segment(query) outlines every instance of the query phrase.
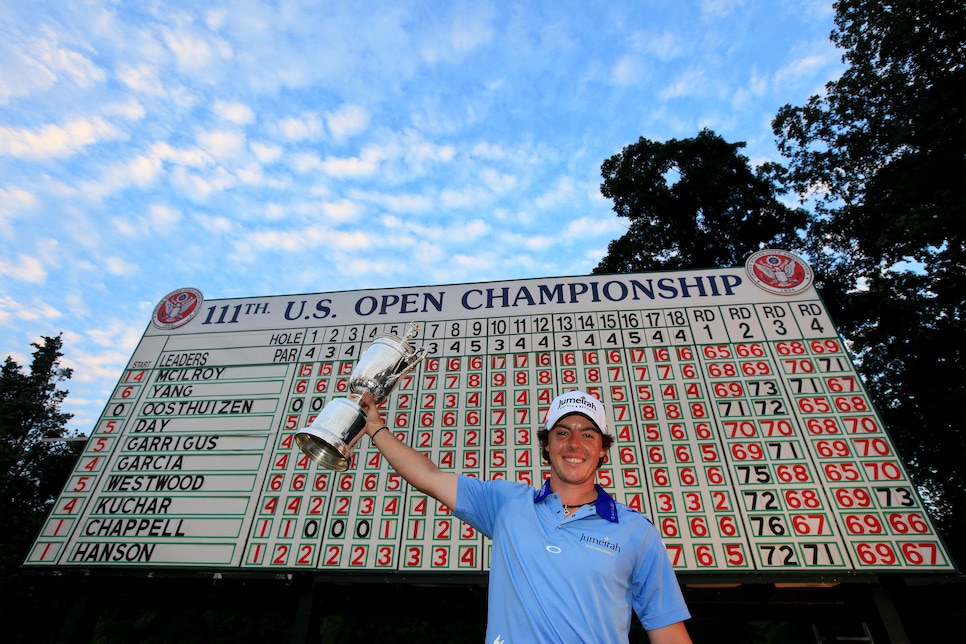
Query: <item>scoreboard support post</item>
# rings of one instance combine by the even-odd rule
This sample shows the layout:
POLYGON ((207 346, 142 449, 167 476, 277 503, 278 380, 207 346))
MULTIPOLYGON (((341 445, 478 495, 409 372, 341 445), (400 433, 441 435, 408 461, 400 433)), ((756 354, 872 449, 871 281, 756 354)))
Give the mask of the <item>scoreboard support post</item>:
POLYGON ((890 594, 885 585, 881 585, 873 591, 873 597, 884 627, 889 636, 890 641, 896 644, 909 644, 909 639, 890 594))

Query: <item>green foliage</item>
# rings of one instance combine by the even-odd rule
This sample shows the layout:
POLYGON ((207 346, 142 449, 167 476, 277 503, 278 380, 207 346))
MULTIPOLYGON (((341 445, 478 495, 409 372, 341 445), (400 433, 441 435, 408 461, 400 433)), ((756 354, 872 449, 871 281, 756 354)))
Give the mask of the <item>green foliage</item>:
POLYGON ((744 143, 729 143, 709 130, 702 130, 695 138, 659 143, 642 138, 603 163, 601 193, 614 201, 614 211, 630 220, 628 232, 610 244, 608 253, 595 270, 596 274, 738 265, 749 254, 767 246, 793 247, 806 218, 804 211, 788 208, 777 199, 774 182, 769 178, 770 166, 751 170, 747 158, 738 153, 744 143))
POLYGON ((966 334, 962 317, 966 299, 966 6, 962 0, 839 0, 831 40, 844 51, 845 73, 801 107, 783 106, 772 126, 788 168, 769 164, 752 172, 738 150, 742 144, 729 144, 705 129, 696 138, 658 143, 642 139, 602 164, 602 194, 614 201, 614 211, 631 222, 627 233, 612 243, 595 273, 742 265, 748 254, 766 246, 800 251, 810 260, 825 304, 856 357, 859 370, 912 475, 959 562, 966 559, 966 334), (795 192, 812 213, 785 207, 777 199, 784 192, 795 192))
POLYGON ((60 407, 68 391, 58 389, 59 383, 71 377, 71 370, 60 365, 62 340, 58 337, 43 337, 44 345, 32 344, 35 349, 29 373, 23 373, 19 365, 8 356, 0 371, 0 513, 7 525, 0 548, 0 574, 5 574, 21 564, 45 517, 66 480, 79 452, 79 445, 60 441, 43 441, 66 437, 65 425, 73 415, 61 412, 60 407))
POLYGON ((857 353, 861 372, 917 484, 921 487, 951 546, 966 543, 966 361, 966 332, 962 316, 966 298, 966 91, 966 5, 957 0, 915 1, 842 0, 838 4, 832 41, 845 51, 846 72, 801 107, 783 106, 772 125, 782 152, 790 161, 784 184, 815 205, 807 238, 808 252, 834 319, 857 353))
POLYGON ((43 641, 51 637, 52 620, 37 619, 49 611, 61 616, 66 608, 65 598, 43 595, 19 574, 19 568, 79 455, 80 443, 44 442, 42 440, 66 436, 65 425, 72 416, 61 411, 60 406, 68 392, 58 389, 58 383, 71 377, 71 370, 59 365, 61 341, 59 337, 44 337, 43 345, 33 344, 34 352, 29 373, 24 373, 16 362, 8 356, 0 371, 0 513, 5 525, 0 542, 0 603, 3 607, 4 636, 9 641, 43 641))

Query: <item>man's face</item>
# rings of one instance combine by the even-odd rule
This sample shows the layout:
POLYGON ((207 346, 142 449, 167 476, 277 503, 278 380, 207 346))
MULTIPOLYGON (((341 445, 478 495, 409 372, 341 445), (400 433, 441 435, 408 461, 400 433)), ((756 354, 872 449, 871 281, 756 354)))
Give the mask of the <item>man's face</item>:
POLYGON ((590 420, 579 414, 571 414, 558 420, 549 432, 547 450, 550 457, 551 472, 560 482, 573 485, 583 484, 589 480, 593 482, 598 464, 605 454, 602 443, 602 436, 590 420))

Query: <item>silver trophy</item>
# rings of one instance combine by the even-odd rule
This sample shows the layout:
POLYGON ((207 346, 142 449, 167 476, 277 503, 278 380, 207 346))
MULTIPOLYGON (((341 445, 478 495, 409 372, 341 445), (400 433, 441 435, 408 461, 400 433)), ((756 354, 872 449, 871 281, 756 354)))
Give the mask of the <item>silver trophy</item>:
POLYGON ((346 398, 337 398, 329 401, 311 424, 296 433, 296 442, 301 450, 320 465, 336 471, 346 471, 350 464, 352 450, 363 434, 367 421, 367 413, 358 403, 364 393, 369 392, 377 406, 386 399, 397 384, 401 376, 408 372, 425 357, 425 348, 414 350, 409 343, 419 331, 418 325, 411 323, 404 338, 391 334, 380 334, 363 353, 352 372, 349 382, 350 395, 346 398))

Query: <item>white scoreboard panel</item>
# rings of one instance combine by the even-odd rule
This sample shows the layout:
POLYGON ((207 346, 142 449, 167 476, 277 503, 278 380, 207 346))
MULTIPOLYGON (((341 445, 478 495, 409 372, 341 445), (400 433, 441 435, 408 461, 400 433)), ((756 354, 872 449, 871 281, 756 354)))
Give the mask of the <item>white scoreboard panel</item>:
POLYGON ((689 272, 564 278, 206 301, 193 289, 178 290, 159 305, 25 564, 56 567, 229 568, 250 570, 487 571, 490 543, 441 505, 407 485, 363 437, 347 473, 324 470, 300 452, 293 438, 330 399, 346 396, 349 376, 361 352, 380 333, 404 334, 410 321, 421 325, 413 345, 426 347, 428 358, 402 380, 382 409, 391 430, 447 470, 488 479, 508 479, 539 487, 547 473, 535 438, 548 405, 560 391, 581 388, 605 401, 616 440, 598 480, 616 499, 649 516, 662 534, 676 570, 696 572, 749 572, 946 571, 954 568, 831 322, 810 282, 790 294, 776 294, 760 286, 749 268, 689 272))

